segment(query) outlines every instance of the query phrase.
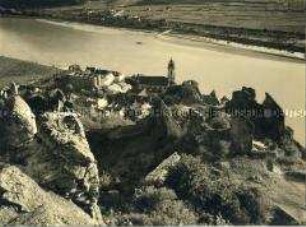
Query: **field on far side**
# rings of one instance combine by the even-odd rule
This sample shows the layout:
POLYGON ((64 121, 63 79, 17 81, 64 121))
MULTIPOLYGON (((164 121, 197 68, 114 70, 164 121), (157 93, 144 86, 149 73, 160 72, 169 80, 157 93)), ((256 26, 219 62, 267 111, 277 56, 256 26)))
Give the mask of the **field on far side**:
POLYGON ((256 29, 265 29, 289 32, 305 33, 305 0, 256 0, 252 1, 244 0, 224 0, 214 1, 210 0, 206 1, 154 1, 149 1, 147 0, 142 2, 143 5, 133 5, 126 7, 126 12, 130 14, 147 17, 153 19, 166 19, 170 21, 175 21, 187 23, 221 26, 238 27, 256 29), (148 2, 155 3, 152 5, 147 5, 148 2), (158 4, 158 2, 164 2, 164 4, 158 4))
POLYGON ((268 29, 288 32, 305 33, 305 14, 306 0, 96 0, 94 1, 88 1, 83 5, 71 7, 63 7, 62 10, 77 9, 104 10, 107 9, 124 10, 123 14, 136 16, 149 19, 165 19, 172 21, 196 24, 200 24, 257 29, 268 29))

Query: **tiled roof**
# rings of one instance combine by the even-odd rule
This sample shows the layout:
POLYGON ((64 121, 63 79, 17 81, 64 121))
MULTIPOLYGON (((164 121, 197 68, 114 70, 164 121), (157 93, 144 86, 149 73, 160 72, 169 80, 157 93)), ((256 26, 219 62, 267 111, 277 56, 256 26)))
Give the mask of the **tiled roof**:
POLYGON ((163 76, 148 76, 139 75, 136 79, 138 83, 139 84, 143 84, 155 86, 167 86, 169 82, 168 78, 163 76))

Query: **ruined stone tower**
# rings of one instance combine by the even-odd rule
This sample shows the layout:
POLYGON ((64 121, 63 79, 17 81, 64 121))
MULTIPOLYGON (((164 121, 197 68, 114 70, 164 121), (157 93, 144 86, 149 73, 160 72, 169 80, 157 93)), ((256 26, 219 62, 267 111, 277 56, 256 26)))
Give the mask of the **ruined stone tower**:
POLYGON ((168 64, 168 75, 167 75, 169 80, 169 84, 175 84, 175 64, 172 58, 171 58, 168 64))

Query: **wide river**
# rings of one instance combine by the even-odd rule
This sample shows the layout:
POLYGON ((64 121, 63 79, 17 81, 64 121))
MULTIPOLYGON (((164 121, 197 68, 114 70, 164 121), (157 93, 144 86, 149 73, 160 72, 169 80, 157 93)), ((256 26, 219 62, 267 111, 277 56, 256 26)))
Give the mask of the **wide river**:
POLYGON ((304 116, 294 116, 294 114, 300 115, 298 111, 305 111, 305 63, 283 58, 218 46, 175 38, 171 38, 150 33, 145 33, 133 31, 114 29, 88 25, 61 23, 48 23, 44 21, 25 19, 2 19, 0 21, 0 55, 12 57, 60 67, 66 67, 70 64, 95 65, 104 68, 118 70, 125 74, 142 73, 150 75, 165 75, 167 63, 171 56, 175 60, 177 68, 177 77, 178 81, 190 79, 197 80, 203 93, 208 93, 215 89, 219 97, 226 95, 230 96, 233 90, 246 86, 256 88, 258 101, 262 101, 265 92, 269 92, 290 116, 286 118, 287 124, 295 130, 295 137, 304 144, 305 138, 305 129, 304 116))

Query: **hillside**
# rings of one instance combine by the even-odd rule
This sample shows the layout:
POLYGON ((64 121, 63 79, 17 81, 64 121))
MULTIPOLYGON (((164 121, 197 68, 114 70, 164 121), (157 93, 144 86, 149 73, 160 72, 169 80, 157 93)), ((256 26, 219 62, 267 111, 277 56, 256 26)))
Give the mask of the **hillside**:
POLYGON ((293 130, 286 125, 282 114, 283 110, 267 92, 263 103, 257 102, 255 89, 243 87, 233 92, 232 98, 217 99, 215 91, 208 95, 201 93, 196 81, 189 80, 168 85, 164 92, 148 91, 146 96, 139 90, 136 77, 125 77, 118 72, 101 70, 93 67, 85 69, 75 65, 62 74, 47 80, 41 80, 34 84, 13 84, 0 91, 0 111, 6 115, 0 115, 0 225, 24 224, 63 225, 106 224, 110 226, 175 225, 297 225, 306 223, 305 198, 305 176, 306 156, 305 149, 295 141, 293 130), (105 81, 101 84, 86 83, 87 79, 104 76, 112 79, 112 83, 105 81), (113 87, 120 85, 129 89, 119 91, 113 87), (249 115, 254 109, 257 115, 249 115))
POLYGON ((57 69, 54 67, 41 65, 30 62, 14 59, 2 56, 0 56, 0 88, 1 88, 9 83, 9 82, 14 81, 18 83, 23 83, 32 82, 38 79, 51 77, 52 75, 56 73, 57 69))

